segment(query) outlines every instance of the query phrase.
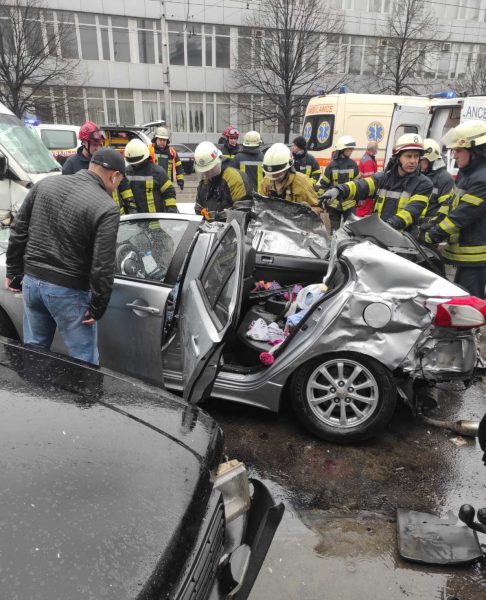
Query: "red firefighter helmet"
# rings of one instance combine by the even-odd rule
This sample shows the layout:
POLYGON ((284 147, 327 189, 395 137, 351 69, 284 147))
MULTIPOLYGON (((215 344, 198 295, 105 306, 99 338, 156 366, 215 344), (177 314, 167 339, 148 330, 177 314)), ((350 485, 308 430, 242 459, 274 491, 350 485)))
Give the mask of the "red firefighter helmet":
POLYGON ((91 121, 87 121, 81 125, 78 136, 78 140, 89 142, 95 140, 104 141, 104 137, 99 127, 95 123, 91 121))

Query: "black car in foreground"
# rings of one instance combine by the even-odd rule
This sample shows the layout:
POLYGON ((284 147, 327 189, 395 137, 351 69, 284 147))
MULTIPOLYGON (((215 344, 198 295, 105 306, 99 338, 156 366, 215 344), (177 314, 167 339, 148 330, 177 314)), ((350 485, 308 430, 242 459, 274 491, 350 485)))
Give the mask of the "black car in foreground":
POLYGON ((0 338, 0 468, 2 476, 0 491, 0 599, 76 600, 101 599, 173 600, 247 599, 282 515, 284 507, 275 505, 267 489, 257 479, 248 481, 245 467, 236 461, 221 465, 223 445, 222 431, 211 417, 168 392, 115 373, 0 338))

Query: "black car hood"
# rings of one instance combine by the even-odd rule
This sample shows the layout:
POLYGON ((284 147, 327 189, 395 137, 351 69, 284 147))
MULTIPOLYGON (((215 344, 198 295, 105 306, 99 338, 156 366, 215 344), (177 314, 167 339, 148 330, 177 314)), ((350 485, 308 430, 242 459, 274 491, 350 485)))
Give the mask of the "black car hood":
POLYGON ((221 450, 221 435, 213 420, 196 408, 189 408, 170 394, 94 369, 87 369, 64 359, 57 361, 40 352, 29 352, 14 344, 0 344, 0 460, 2 479, 0 494, 0 598, 38 598, 44 600, 159 598, 181 568, 203 515, 211 489, 209 471, 221 450))

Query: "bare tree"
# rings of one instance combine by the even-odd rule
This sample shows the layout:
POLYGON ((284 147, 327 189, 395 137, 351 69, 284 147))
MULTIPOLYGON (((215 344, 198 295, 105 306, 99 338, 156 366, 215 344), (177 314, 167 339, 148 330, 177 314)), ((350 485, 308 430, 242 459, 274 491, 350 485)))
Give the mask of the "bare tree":
POLYGON ((378 28, 378 34, 377 43, 374 49, 369 55, 369 60, 376 73, 376 90, 381 93, 402 94, 412 94, 423 93, 423 88, 427 87, 426 78, 430 77, 445 38, 441 33, 437 17, 428 9, 424 0, 400 0, 392 3, 392 10, 387 16, 385 24, 378 28))
POLYGON ((48 86, 64 85, 69 81, 71 85, 79 72, 79 61, 70 59, 72 47, 76 42, 73 26, 62 17, 62 13, 58 13, 56 21, 46 19, 45 4, 40 0, 0 0, 0 101, 8 106, 19 118, 38 107, 49 104, 48 86))
POLYGON ((251 114, 251 120, 258 122, 278 120, 287 143, 293 126, 301 121, 308 97, 314 94, 318 87, 325 93, 335 90, 343 80, 343 76, 337 74, 335 44, 336 36, 342 29, 342 14, 321 0, 267 0, 251 11, 246 21, 248 35, 240 37, 238 46, 237 67, 234 72, 234 79, 240 95, 247 94, 246 101, 243 97, 240 109, 251 114), (258 102, 253 101, 250 94, 256 94, 261 97, 258 102))
POLYGON ((476 61, 467 67, 466 72, 463 78, 455 82, 455 86, 462 92, 466 93, 468 95, 486 95, 486 55, 479 55, 476 61))

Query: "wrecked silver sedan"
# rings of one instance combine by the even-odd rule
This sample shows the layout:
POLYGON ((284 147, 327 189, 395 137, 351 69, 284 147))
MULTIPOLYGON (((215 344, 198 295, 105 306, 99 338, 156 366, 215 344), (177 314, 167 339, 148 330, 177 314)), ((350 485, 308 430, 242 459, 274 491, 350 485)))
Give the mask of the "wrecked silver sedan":
MULTIPOLYGON (((319 218, 305 206, 273 199, 270 203, 257 200, 245 239, 246 216, 230 219, 225 223, 208 223, 193 215, 143 214, 122 217, 119 230, 116 279, 109 307, 100 323, 99 340, 102 365, 199 398, 210 396, 244 403, 277 412, 288 399, 302 424, 317 437, 346 444, 373 437, 388 424, 399 397, 418 413, 431 402, 435 383, 454 380, 472 381, 478 359, 477 328, 485 323, 486 305, 437 274, 414 263, 409 241, 375 217, 370 216, 365 234, 358 226, 364 219, 341 228, 330 245, 319 218), (375 243, 391 234, 393 253, 375 243)), ((21 336, 22 301, 4 290, 0 293, 1 333, 21 336)), ((415 261, 424 257, 416 250, 415 261)), ((59 339, 55 349, 62 351, 59 339)))

